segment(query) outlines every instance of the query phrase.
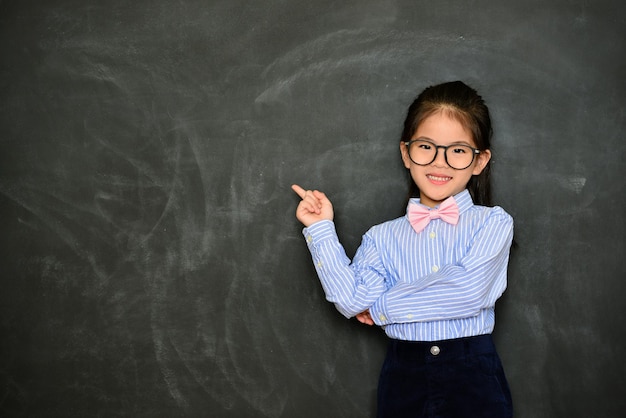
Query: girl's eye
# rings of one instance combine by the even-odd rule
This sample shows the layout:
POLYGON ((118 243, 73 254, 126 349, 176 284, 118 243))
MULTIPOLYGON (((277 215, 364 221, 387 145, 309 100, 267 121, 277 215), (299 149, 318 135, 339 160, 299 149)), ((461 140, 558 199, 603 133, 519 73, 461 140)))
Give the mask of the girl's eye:
POLYGON ((426 142, 418 142, 417 144, 420 149, 429 150, 432 148, 432 145, 426 142))
POLYGON ((458 154, 463 154, 468 152, 468 150, 464 147, 454 147, 456 148, 452 148, 453 153, 458 154))

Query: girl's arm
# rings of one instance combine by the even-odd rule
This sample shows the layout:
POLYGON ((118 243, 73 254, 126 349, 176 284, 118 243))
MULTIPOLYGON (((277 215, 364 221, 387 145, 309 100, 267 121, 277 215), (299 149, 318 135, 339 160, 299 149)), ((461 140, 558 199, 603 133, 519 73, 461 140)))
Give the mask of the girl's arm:
POLYGON ((331 221, 322 221, 313 224, 303 231, 314 265, 328 301, 334 303, 338 311, 348 318, 361 313, 370 307, 381 295, 387 289, 384 278, 388 276, 381 260, 377 249, 372 240, 366 235, 356 253, 352 262, 346 255, 343 247, 337 237, 334 225, 331 221))
POLYGON ((442 266, 437 272, 429 274, 409 283, 399 283, 383 294, 369 310, 375 324, 384 325, 395 323, 423 322, 472 317, 479 314, 481 310, 494 306, 496 301, 506 289, 506 277, 509 255, 513 234, 513 222, 511 217, 500 208, 495 208, 483 226, 476 235, 471 246, 465 256, 457 264, 442 266))
POLYGON ((371 240, 364 240, 354 257, 355 263, 351 263, 338 239, 333 222, 333 212, 331 203, 324 194, 318 191, 306 191, 299 186, 295 185, 291 187, 302 199, 296 210, 296 217, 305 225, 304 234, 317 272, 326 295, 327 300, 335 304, 340 313, 349 318, 361 313, 371 306, 379 297, 385 289, 384 280, 384 270, 377 251, 371 240))

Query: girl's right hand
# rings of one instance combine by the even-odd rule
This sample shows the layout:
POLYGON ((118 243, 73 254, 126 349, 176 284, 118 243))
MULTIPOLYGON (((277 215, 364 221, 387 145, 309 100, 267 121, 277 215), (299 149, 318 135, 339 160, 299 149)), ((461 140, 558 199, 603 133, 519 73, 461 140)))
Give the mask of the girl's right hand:
POLYGON ((300 197, 302 199, 296 210, 296 217, 306 228, 316 222, 323 220, 333 220, 334 214, 332 204, 325 194, 316 190, 305 190, 301 187, 294 184, 292 188, 300 197))

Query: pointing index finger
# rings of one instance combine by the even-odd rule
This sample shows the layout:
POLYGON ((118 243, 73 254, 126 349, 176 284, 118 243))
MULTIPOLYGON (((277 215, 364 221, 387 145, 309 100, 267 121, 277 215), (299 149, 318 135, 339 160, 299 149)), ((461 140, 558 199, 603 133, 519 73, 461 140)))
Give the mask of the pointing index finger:
POLYGON ((299 195, 300 197, 300 198, 304 199, 306 194, 306 191, 301 187, 299 185, 293 184, 291 187, 293 191, 299 195))

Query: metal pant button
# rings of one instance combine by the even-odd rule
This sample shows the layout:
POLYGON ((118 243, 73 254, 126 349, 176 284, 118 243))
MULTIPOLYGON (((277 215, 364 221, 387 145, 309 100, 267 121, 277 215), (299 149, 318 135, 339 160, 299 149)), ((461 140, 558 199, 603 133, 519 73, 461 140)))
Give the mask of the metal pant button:
POLYGON ((430 353, 435 356, 439 355, 440 351, 440 348, 437 346, 435 345, 430 348, 430 353))

